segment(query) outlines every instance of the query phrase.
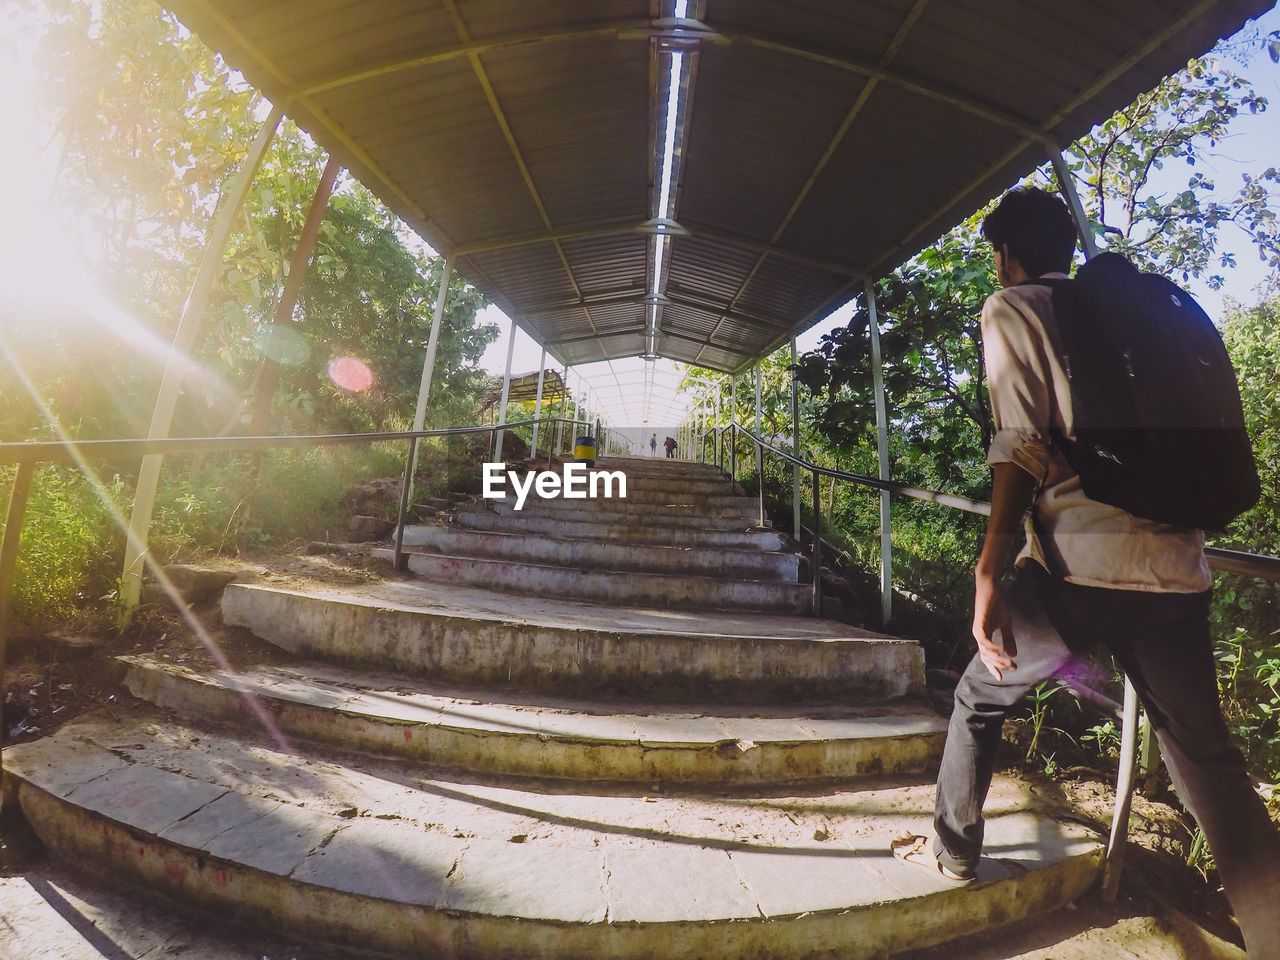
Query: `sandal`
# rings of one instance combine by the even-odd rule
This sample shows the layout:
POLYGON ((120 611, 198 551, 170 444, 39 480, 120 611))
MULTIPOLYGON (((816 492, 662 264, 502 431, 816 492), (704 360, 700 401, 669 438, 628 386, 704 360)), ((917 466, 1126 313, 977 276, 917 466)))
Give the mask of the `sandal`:
POLYGON ((905 835, 891 840, 891 850, 895 858, 907 863, 918 865, 952 882, 962 884, 972 882, 974 875, 963 876, 954 872, 938 861, 933 852, 931 840, 927 837, 916 835, 905 835))

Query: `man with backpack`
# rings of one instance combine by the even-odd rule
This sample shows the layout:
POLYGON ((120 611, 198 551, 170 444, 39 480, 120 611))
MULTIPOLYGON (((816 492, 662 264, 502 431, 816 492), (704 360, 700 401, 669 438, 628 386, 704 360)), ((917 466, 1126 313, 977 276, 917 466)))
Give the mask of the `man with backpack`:
MULTIPOLYGON (((959 883, 973 879, 984 841, 982 809, 994 773, 1004 719, 1028 692, 1099 642, 1110 650, 1132 680, 1151 720, 1178 795, 1203 829, 1252 959, 1280 957, 1280 839, 1221 718, 1209 625, 1210 579, 1197 513, 1178 510, 1179 498, 1197 500, 1199 489, 1177 489, 1183 478, 1169 477, 1167 491, 1136 460, 1182 455, 1184 446, 1226 450, 1240 476, 1208 476, 1241 511, 1258 495, 1251 457, 1238 451, 1242 429, 1229 410, 1212 416, 1224 429, 1181 429, 1148 400, 1139 423, 1123 412, 1134 403, 1123 395, 1152 374, 1169 377, 1179 362, 1219 365, 1193 301, 1159 278, 1147 278, 1112 253, 1101 255, 1068 280, 1076 239, 1075 224, 1061 199, 1033 187, 1010 191, 983 223, 1002 289, 987 299, 982 312, 982 335, 996 433, 987 457, 993 471, 992 510, 975 576, 973 634, 979 649, 958 684, 938 781, 934 838, 902 837, 892 843, 894 855, 959 883), (1148 360, 1140 345, 1116 347, 1113 378, 1084 354, 1102 349, 1138 313, 1157 324, 1162 311, 1183 311, 1167 318, 1165 341, 1190 343, 1188 362, 1171 355, 1148 360), (1012 584, 1001 582, 1027 508, 1031 509, 1012 584), (1154 511, 1144 510, 1139 494, 1111 496, 1113 489, 1147 483, 1154 511), (1111 327, 1088 329, 1094 318, 1111 327)), ((1219 368, 1216 390, 1231 400, 1219 368)), ((1224 475, 1226 464, 1206 465, 1224 475)), ((1193 395, 1192 403, 1219 402, 1193 395)), ((1186 382, 1173 389, 1194 392, 1186 382)))

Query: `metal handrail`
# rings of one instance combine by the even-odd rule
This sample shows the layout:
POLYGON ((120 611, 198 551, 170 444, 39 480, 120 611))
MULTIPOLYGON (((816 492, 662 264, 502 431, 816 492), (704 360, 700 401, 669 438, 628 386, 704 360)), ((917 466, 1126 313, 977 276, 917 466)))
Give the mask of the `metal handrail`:
MULTIPOLYGON (((813 478, 814 527, 813 532, 813 610, 815 617, 821 614, 821 507, 818 484, 818 476, 827 476, 973 513, 990 516, 990 503, 898 483, 864 475, 821 467, 776 447, 734 420, 725 428, 714 425, 718 463, 721 437, 725 429, 730 433, 731 459, 730 484, 736 483, 736 438, 738 431, 745 434, 756 444, 758 463, 763 463, 761 450, 766 449, 799 468, 811 471, 813 478)), ((1112 823, 1103 859, 1102 895, 1109 903, 1115 899, 1127 833, 1127 824, 1136 780, 1135 773, 1138 749, 1138 696, 1132 681, 1126 675, 1121 722, 1121 744, 1112 823)), ((1212 569, 1280 582, 1280 557, 1205 546, 1206 561, 1212 569)), ((760 517, 764 518, 764 479, 759 477, 760 517)))
POLYGON ((215 451, 233 452, 259 450, 278 446, 327 445, 347 443, 392 441, 488 432, 560 420, 574 422, 565 418, 552 417, 463 428, 447 428, 417 431, 379 432, 344 434, 239 437, 160 438, 144 439, 33 441, 0 442, 0 464, 51 462, 76 462, 78 453, 88 457, 104 457, 116 455, 177 455, 215 451))
MULTIPOLYGON (((11 604, 20 540, 28 499, 36 465, 43 462, 70 463, 85 467, 87 460, 116 456, 179 455, 212 452, 247 452, 279 447, 316 446, 408 440, 409 446, 395 538, 395 562, 398 569, 403 567, 403 529, 412 487, 418 441, 425 438, 487 433, 540 423, 575 424, 581 421, 560 417, 538 417, 528 420, 477 426, 428 430, 342 434, 244 437, 214 437, 0 442, 0 465, 16 464, 0 547, 0 690, 4 690, 4 668, 11 604)), ((549 453, 559 445, 559 438, 547 444, 549 453)))
MULTIPOLYGON (((279 447, 317 446, 409 440, 410 452, 406 462, 411 465, 417 442, 425 438, 487 433, 540 423, 576 423, 568 418, 541 417, 534 419, 477 426, 416 431, 375 432, 342 434, 236 437, 153 438, 0 442, 0 465, 17 464, 18 472, 13 485, 3 539, 0 543, 0 655, 3 651, 7 632, 7 616, 10 590, 32 471, 38 462, 81 463, 86 460, 117 456, 182 455, 211 452, 247 452, 279 447)), ((397 523, 398 533, 402 530, 406 508, 402 489, 402 508, 397 523)))

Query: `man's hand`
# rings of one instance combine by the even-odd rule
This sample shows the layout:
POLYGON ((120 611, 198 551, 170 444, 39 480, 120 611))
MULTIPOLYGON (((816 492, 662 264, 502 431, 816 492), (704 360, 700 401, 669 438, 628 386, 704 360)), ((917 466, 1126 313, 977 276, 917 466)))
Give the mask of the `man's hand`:
POLYGON ((1035 482, 1028 473, 1011 463, 998 463, 993 466, 993 492, 990 516, 982 550, 975 572, 975 606, 972 632, 984 664, 997 681, 1003 678, 1003 671, 1016 669, 1013 659, 1017 652, 1012 630, 1011 617, 999 584, 1008 556, 1019 534, 1023 514, 1032 500, 1035 482))
POLYGON ((1002 680, 1004 671, 1017 669, 1013 658, 1017 655, 1016 641, 1013 635, 1011 616, 996 578, 978 573, 975 578, 975 607, 972 633, 977 644, 980 657, 987 669, 996 680, 1002 680))

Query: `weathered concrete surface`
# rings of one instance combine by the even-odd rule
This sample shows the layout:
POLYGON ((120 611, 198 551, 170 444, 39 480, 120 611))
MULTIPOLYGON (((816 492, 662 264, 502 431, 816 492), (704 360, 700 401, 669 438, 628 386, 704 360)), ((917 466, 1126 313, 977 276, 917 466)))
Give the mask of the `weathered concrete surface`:
MULTIPOLYGON (((660 504, 692 504, 708 507, 739 507, 745 504, 758 509, 758 502, 755 497, 748 498, 735 488, 732 492, 727 480, 688 480, 675 476, 661 478, 626 475, 625 484, 626 498, 620 496, 624 485, 617 472, 595 477, 597 498, 576 501, 580 503, 603 503, 618 501, 660 504)), ((511 500, 516 498, 513 482, 505 475, 503 482, 495 485, 495 491, 504 493, 504 499, 511 500)), ((575 486, 589 492, 592 488, 592 472, 575 481, 575 486)), ((540 501, 535 489, 529 489, 527 502, 540 501)), ((528 472, 516 471, 521 484, 527 484, 528 472)), ((535 475, 544 471, 538 469, 535 475)))
POLYGON ((566 519, 588 518, 600 523, 619 523, 624 525, 637 523, 715 529, 741 529, 758 519, 758 504, 754 499, 734 498, 738 503, 722 506, 706 506, 686 498, 667 503, 643 503, 621 498, 603 499, 542 499, 530 495, 519 511, 515 510, 515 498, 488 500, 495 512, 505 514, 562 517, 566 519))
POLYGON ((614 543, 648 544, 733 549, 755 549, 773 551, 790 549, 791 542, 782 534, 744 524, 725 529, 703 529, 685 526, 663 526, 641 521, 626 524, 614 522, 603 525, 592 518, 559 518, 512 512, 501 514, 488 510, 471 509, 458 511, 454 523, 471 529, 540 534, 585 539, 606 537, 614 543))
POLYGON ((892 835, 928 829, 933 787, 923 783, 834 792, 818 797, 706 798, 541 792, 462 781, 416 778, 395 764, 362 763, 361 770, 161 724, 90 719, 5 753, 25 816, 55 853, 223 913, 252 916, 269 927, 380 949, 402 957, 655 958, 733 957, 868 960, 1014 920, 1073 901, 1095 880, 1100 843, 1084 830, 1036 815, 1031 798, 1015 785, 998 779, 989 802, 988 850, 978 883, 962 889, 894 860, 887 849, 892 835), (81 758, 91 749, 126 762, 124 770, 68 784, 44 778, 72 742, 81 758), (177 839, 185 823, 231 794, 243 796, 240 809, 209 817, 222 830, 206 841, 195 832, 177 839), (110 784, 138 784, 151 777, 142 768, 165 774, 154 781, 167 798, 140 812, 130 789, 113 804, 110 784), (75 795, 94 790, 93 810, 75 803, 75 795), (160 827, 162 806, 179 818, 160 827), (264 845, 283 851, 268 858, 264 845))
POLYGON ((701 576, 731 577, 752 580, 770 579, 797 582, 800 578, 802 558, 794 553, 688 546, 670 546, 528 534, 468 530, 455 525, 434 524, 405 526, 404 546, 455 556, 472 556, 568 566, 586 566, 601 569, 701 576))
POLYGON ((624 698, 668 702, 681 699, 806 700, 842 697, 858 702, 924 694, 923 654, 916 643, 817 618, 607 606, 534 597, 513 597, 492 591, 451 585, 393 581, 358 587, 332 588, 318 584, 292 589, 232 584, 224 594, 222 610, 226 623, 246 627, 263 639, 302 656, 434 678, 441 682, 589 695, 609 693, 624 698))
MULTIPOLYGON (((408 570, 433 582, 483 587, 514 593, 623 605, 642 604, 659 608, 696 608, 765 611, 800 614, 809 610, 812 600, 812 585, 768 580, 721 579, 714 577, 568 567, 478 557, 412 553, 408 557, 408 570)), ((394 554, 390 548, 376 548, 371 554, 390 563, 394 554)))
MULTIPOLYGON (((0 881, 0 958, 7 960, 101 960, 105 957, 180 957, 184 960, 290 960, 369 960, 367 955, 238 927, 222 916, 215 919, 198 910, 184 910, 172 902, 132 896, 115 881, 96 882, 53 860, 39 870, 0 881)), ((1104 907, 1087 898, 1079 909, 1041 916, 957 943, 896 955, 894 960, 1169 960, 1246 960, 1244 952, 1167 908, 1144 912, 1104 907)))
POLYGON ((125 657, 127 687, 133 695, 192 720, 234 724, 254 723, 248 697, 257 698, 285 735, 370 755, 411 758, 453 768, 502 775, 589 781, 716 783, 763 783, 850 778, 872 774, 920 772, 937 763, 947 722, 927 705, 897 701, 881 707, 818 706, 780 711, 643 707, 621 712, 612 704, 538 698, 480 700, 391 677, 359 676, 318 664, 255 668, 231 677, 219 671, 200 673, 149 658, 125 657))

